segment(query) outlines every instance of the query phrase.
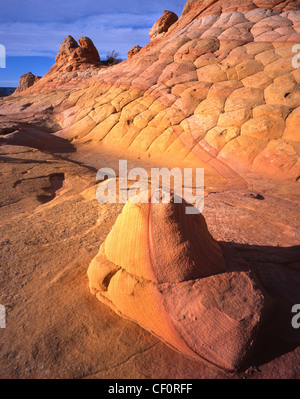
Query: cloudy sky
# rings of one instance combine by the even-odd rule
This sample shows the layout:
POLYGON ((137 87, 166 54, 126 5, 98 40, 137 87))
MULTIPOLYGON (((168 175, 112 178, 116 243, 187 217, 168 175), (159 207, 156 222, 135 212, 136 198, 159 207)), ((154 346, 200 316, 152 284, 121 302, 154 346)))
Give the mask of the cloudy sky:
POLYGON ((127 51, 136 44, 143 46, 149 42, 149 31, 153 24, 162 14, 164 10, 171 10, 180 16, 186 0, 50 0, 0 0, 1 11, 0 16, 0 44, 5 45, 7 58, 6 69, 0 69, 0 87, 16 86, 21 75, 30 71, 36 75, 43 75, 53 64, 61 43, 64 38, 70 34, 77 40, 82 36, 89 36, 94 42, 103 60, 108 52, 116 50, 123 59, 127 59, 127 51))

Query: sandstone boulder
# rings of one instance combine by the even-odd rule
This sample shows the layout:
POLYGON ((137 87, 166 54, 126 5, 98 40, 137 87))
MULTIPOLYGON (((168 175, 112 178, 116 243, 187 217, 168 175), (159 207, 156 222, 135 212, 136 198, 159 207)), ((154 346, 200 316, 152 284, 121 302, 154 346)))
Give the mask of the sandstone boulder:
POLYGON ((41 77, 40 76, 36 76, 30 72, 25 74, 20 77, 19 84, 15 92, 15 93, 19 93, 34 85, 41 77))
POLYGON ((132 57, 140 51, 143 48, 138 45, 137 45, 133 47, 128 51, 127 56, 128 54, 128 58, 131 58, 132 57))
POLYGON ((149 36, 151 40, 155 38, 159 35, 163 33, 167 32, 171 25, 172 25, 178 20, 178 16, 174 13, 170 11, 165 10, 163 14, 153 26, 149 32, 149 36))
POLYGON ((88 272, 90 290, 98 299, 112 308, 116 313, 135 322, 158 337, 174 349, 191 358, 199 360, 203 359, 223 369, 233 370, 239 367, 251 353, 260 327, 268 307, 268 302, 251 273, 242 271, 226 271, 226 264, 220 247, 210 234, 203 215, 185 215, 185 204, 175 204, 174 200, 169 204, 147 204, 127 202, 111 231, 102 245, 99 252, 90 265, 88 272))
POLYGON ((69 35, 68 37, 64 39, 62 43, 59 51, 56 57, 56 63, 53 69, 55 70, 59 69, 61 71, 69 71, 67 72, 75 71, 80 65, 85 64, 100 65, 100 57, 98 52, 91 39, 87 37, 81 37, 78 44, 73 37, 69 35))

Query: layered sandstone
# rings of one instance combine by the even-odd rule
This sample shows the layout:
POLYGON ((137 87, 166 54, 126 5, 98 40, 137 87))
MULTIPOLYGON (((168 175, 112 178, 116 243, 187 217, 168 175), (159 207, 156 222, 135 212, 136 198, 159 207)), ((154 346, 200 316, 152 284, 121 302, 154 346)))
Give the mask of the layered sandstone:
POLYGON ((128 51, 127 56, 128 54, 128 58, 131 58, 132 57, 140 51, 143 48, 138 45, 137 45, 133 47, 128 51))
POLYGON ((73 37, 69 35, 62 43, 59 51, 56 57, 56 62, 54 70, 65 71, 69 72, 77 70, 82 65, 100 65, 100 56, 91 39, 87 37, 81 37, 77 43, 73 37))
MULTIPOLYGON (((221 372, 206 368, 198 360, 202 357, 225 369, 237 368, 250 354, 256 331, 264 317, 264 299, 249 269, 255 269, 265 288, 275 301, 277 312, 272 313, 269 327, 263 330, 261 345, 249 364, 260 366, 263 372, 253 371, 254 378, 277 377, 298 378, 299 333, 291 328, 291 306, 299 301, 299 109, 299 70, 294 45, 300 43, 300 1, 189 0, 179 19, 127 61, 109 68, 103 67, 93 46, 85 38, 78 43, 69 36, 63 43, 55 64, 45 76, 27 89, 0 101, 0 138, 4 188, 0 250, 6 265, 3 281, 3 303, 10 307, 10 326, 5 333, 2 374, 9 376, 73 376, 174 378, 225 377, 221 372), (164 226, 175 254, 166 251, 165 235, 158 231, 159 241, 136 244, 129 223, 124 232, 115 220, 122 206, 97 204, 94 187, 82 192, 95 181, 96 168, 106 167, 121 157, 139 165, 203 167, 205 171, 205 217, 210 231, 223 250, 222 254, 207 232, 204 222, 195 227, 207 240, 204 248, 190 233, 184 242, 196 244, 200 252, 194 257, 189 243, 181 247, 182 225, 166 214, 164 226), (156 328, 155 334, 193 361, 170 350, 135 324, 129 323, 110 312, 89 294, 85 274, 92 260, 89 271, 92 291, 115 310, 149 330, 156 328), (122 265, 115 249, 129 241, 136 252, 127 252, 122 265), (203 348, 217 333, 221 334, 209 350, 203 348), (21 364, 16 371, 12 353, 17 353, 21 364), (138 251, 150 248, 154 261, 149 262, 149 251, 142 254, 138 251), (218 326, 213 325, 211 314, 218 315, 218 326), (213 258, 206 259, 209 249, 215 248, 213 258), (208 307, 210 312, 205 323, 203 313, 208 307), (222 328, 224 316, 230 332, 222 328), (35 322, 39 303, 38 314, 43 323, 35 322), (201 328, 209 324, 211 334, 201 328), (107 236, 98 257, 94 257, 107 236), (236 270, 241 263, 246 271, 236 270), (161 320, 162 329, 153 321, 161 320), (116 230, 122 239, 115 238, 116 230)), ((125 211, 119 218, 127 220, 125 211)))
POLYGON ((233 370, 239 367, 252 352, 259 328, 264 319, 268 302, 250 274, 242 271, 226 272, 226 266, 221 249, 208 231, 204 217, 200 215, 186 215, 184 204, 174 204, 174 197, 170 204, 157 204, 127 203, 90 266, 88 271, 90 290, 101 301, 108 305, 119 314, 136 322, 147 330, 153 333, 169 345, 185 355, 194 359, 204 359, 210 363, 227 370, 233 370))
POLYGON ((150 31, 149 34, 150 39, 152 40, 159 37, 164 33, 166 33, 173 24, 178 20, 178 16, 174 13, 170 11, 165 10, 163 14, 153 26, 150 31))
POLYGON ((273 1, 268 3, 255 1, 192 1, 187 3, 182 16, 164 35, 143 48, 126 62, 108 69, 99 67, 99 58, 92 44, 84 38, 81 48, 70 35, 63 42, 54 67, 25 94, 29 96, 37 92, 50 92, 59 88, 64 91, 77 90, 69 98, 63 101, 55 114, 60 121, 62 128, 57 134, 80 145, 86 143, 99 143, 106 148, 128 150, 131 155, 146 158, 172 159, 202 165, 229 180, 251 171, 257 174, 295 181, 300 176, 299 151, 299 136, 293 122, 300 106, 299 74, 300 69, 293 66, 296 54, 293 49, 300 39, 299 17, 299 1, 273 1), (67 117, 72 108, 72 118, 67 117))
POLYGON ((40 76, 36 76, 30 72, 25 74, 20 77, 19 84, 16 90, 15 89, 15 93, 19 93, 27 89, 35 84, 41 78, 40 76))

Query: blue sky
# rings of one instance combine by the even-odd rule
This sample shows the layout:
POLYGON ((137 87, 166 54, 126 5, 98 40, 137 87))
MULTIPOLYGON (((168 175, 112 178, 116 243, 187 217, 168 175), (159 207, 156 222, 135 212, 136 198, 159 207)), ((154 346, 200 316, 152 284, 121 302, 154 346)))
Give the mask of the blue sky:
POLYGON ((24 73, 31 72, 37 75, 44 75, 53 64, 61 43, 64 38, 70 34, 77 40, 82 36, 87 36, 92 39, 100 54, 101 59, 105 59, 108 52, 116 50, 123 59, 127 59, 127 51, 136 44, 143 46, 149 42, 148 34, 151 27, 162 14, 164 10, 171 10, 180 16, 186 0, 62 0, 0 0, 0 43, 6 47, 6 69, 0 68, 0 87, 17 86, 19 78, 24 73))

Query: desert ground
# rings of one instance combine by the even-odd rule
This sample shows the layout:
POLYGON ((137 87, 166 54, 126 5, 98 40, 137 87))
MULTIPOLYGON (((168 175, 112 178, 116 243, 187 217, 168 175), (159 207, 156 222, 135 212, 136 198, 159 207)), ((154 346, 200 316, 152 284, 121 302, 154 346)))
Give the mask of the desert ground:
POLYGON ((151 29, 149 44, 141 49, 138 45, 128 52, 128 60, 112 66, 104 65, 92 41, 84 36, 78 42, 70 35, 62 43, 54 65, 44 77, 22 76, 16 93, 0 99, 0 224, 0 304, 6 308, 6 328, 0 328, 0 379, 61 378, 227 379, 300 378, 300 330, 292 326, 292 307, 300 302, 300 69, 295 63, 293 48, 300 40, 300 1, 188 0, 180 18, 167 10, 151 29), (138 206, 120 203, 99 203, 95 194, 102 183, 95 176, 100 168, 118 170, 119 160, 128 160, 128 169, 143 168, 150 174, 151 168, 204 168, 204 211, 195 219, 182 217, 175 205, 138 206), (153 236, 150 241, 144 237, 144 232, 153 236))

